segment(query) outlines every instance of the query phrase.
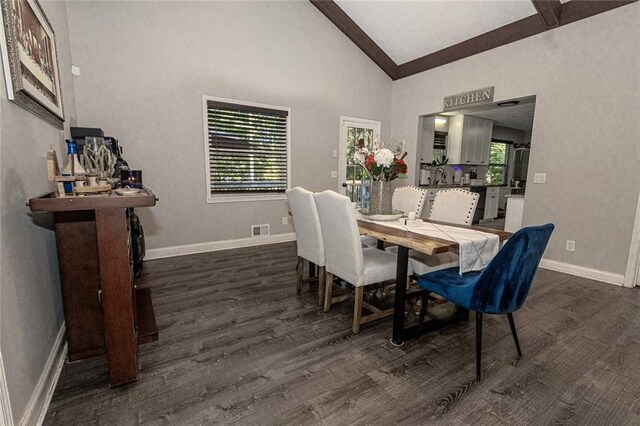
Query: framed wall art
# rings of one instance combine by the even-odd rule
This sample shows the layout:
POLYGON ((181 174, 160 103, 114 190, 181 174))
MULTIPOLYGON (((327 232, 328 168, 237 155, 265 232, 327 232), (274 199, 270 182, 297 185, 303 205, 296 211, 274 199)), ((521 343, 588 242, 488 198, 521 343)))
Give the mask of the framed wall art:
POLYGON ((8 98, 15 103, 57 127, 63 128, 64 116, 56 46, 54 32, 38 0, 0 0, 2 31, 0 35, 0 45, 8 98))

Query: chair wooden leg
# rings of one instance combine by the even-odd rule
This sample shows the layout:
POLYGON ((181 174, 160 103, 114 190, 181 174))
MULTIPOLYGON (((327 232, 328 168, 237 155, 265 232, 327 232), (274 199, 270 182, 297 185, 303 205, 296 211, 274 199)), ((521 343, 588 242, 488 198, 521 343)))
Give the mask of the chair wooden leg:
POLYGON ((353 334, 357 334, 359 332, 361 321, 362 316, 363 296, 363 287, 355 287, 354 303, 354 307, 353 320, 352 330, 353 334))
POLYGON ((318 272, 318 306, 322 306, 324 302, 324 289, 325 283, 327 280, 327 272, 324 266, 321 266, 319 271, 318 272))
POLYGON ((324 309, 322 310, 325 312, 329 312, 331 307, 332 292, 333 282, 333 276, 331 273, 325 272, 325 278, 323 296, 324 309))
POLYGON ((303 258, 298 256, 298 259, 296 267, 297 275, 297 281, 296 285, 297 293, 301 292, 303 280, 304 260, 303 258))
POLYGON ((422 295, 422 304, 419 316, 419 319, 417 331, 417 337, 421 336, 421 331, 424 320, 427 310, 429 293, 428 291, 424 291, 422 295))
POLYGON ((476 312, 476 356, 477 360, 476 365, 476 369, 477 381, 481 381, 481 361, 482 339, 482 313, 476 312))
POLYGON ((517 335, 517 333, 512 313, 507 314, 514 341, 516 346, 517 352, 519 357, 522 357, 522 354, 517 335))

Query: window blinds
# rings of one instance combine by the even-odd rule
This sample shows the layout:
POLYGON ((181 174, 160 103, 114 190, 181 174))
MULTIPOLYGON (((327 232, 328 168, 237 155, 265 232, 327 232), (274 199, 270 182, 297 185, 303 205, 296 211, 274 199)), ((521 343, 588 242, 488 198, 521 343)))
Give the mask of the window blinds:
POLYGON ((287 168, 288 112, 286 111, 212 101, 207 101, 210 178, 210 186, 211 194, 230 193, 247 193, 284 192, 287 187, 287 168))

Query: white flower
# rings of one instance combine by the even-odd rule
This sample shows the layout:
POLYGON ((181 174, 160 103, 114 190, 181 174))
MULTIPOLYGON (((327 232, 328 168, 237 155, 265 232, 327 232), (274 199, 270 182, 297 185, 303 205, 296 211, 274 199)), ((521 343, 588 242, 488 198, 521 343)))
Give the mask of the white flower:
POLYGON ((389 149, 383 148, 374 153, 374 158, 377 164, 383 167, 389 167, 394 161, 394 155, 389 149))

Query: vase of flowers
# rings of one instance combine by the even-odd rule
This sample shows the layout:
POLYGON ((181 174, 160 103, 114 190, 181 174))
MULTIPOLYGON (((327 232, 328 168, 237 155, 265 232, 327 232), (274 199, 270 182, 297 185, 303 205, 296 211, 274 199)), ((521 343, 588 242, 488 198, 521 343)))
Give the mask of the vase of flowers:
POLYGON ((368 212, 370 215, 377 214, 387 215, 393 214, 392 201, 393 188, 390 181, 372 181, 370 185, 370 190, 369 207, 368 212))
POLYGON ((390 149, 383 147, 377 148, 378 143, 374 144, 374 150, 369 150, 364 145, 364 140, 358 140, 358 147, 354 155, 357 162, 363 166, 371 180, 370 189, 369 208, 368 212, 370 215, 375 214, 393 214, 392 201, 393 188, 391 182, 398 178, 406 178, 407 166, 404 160, 407 154, 404 150, 404 143, 395 148, 396 153, 390 149))

